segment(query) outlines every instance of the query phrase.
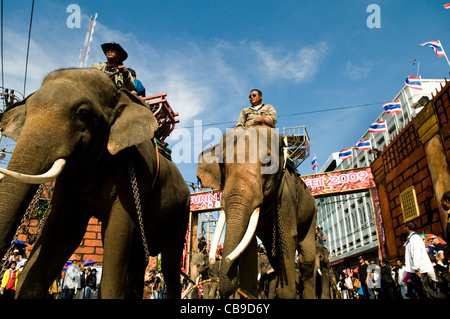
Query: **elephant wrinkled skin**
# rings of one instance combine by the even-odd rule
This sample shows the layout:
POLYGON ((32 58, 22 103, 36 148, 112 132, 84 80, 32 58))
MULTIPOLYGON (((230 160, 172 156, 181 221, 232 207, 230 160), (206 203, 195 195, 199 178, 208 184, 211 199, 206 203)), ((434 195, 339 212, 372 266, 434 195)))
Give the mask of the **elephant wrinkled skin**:
MULTIPOLYGON (((66 165, 56 180, 51 209, 18 282, 16 298, 45 298, 48 289, 84 236, 89 219, 93 216, 101 220, 104 254, 103 269, 100 292, 102 298, 142 298, 144 272, 146 267, 144 251, 128 169, 130 160, 135 170, 140 196, 144 226, 151 256, 162 253, 162 265, 168 288, 169 298, 179 298, 181 293, 179 278, 180 264, 188 220, 189 206, 189 190, 176 166, 162 155, 158 157, 152 137, 158 126, 155 117, 146 104, 126 90, 118 90, 109 78, 101 71, 84 69, 66 69, 53 72, 45 78, 40 89, 22 101, 13 105, 6 110, 0 119, 3 134, 17 141, 8 169, 24 174, 40 174, 48 169, 54 161, 61 158, 66 160, 66 165)), ((0 184, 0 255, 4 255, 37 186, 23 183, 6 176, 0 184)))
POLYGON ((226 228, 223 252, 224 260, 221 267, 219 278, 219 291, 223 297, 229 297, 239 287, 256 297, 258 291, 257 282, 257 262, 256 239, 247 229, 247 225, 252 224, 256 225, 256 235, 263 243, 272 266, 278 278, 276 297, 293 299, 298 298, 296 283, 295 256, 297 249, 299 256, 301 297, 307 299, 315 299, 315 227, 317 206, 311 192, 296 173, 284 168, 282 141, 276 130, 263 126, 258 127, 236 128, 225 133, 220 143, 203 151, 200 156, 197 175, 203 186, 222 189, 222 204, 226 219, 226 228), (235 261, 230 256, 236 256, 236 246, 246 248, 235 261), (241 241, 244 238, 250 239, 243 245, 241 241))

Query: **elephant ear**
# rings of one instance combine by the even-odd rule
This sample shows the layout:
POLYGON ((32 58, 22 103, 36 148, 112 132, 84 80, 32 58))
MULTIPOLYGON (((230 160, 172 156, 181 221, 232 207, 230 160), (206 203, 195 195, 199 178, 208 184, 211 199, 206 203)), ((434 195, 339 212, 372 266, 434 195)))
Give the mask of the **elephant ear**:
POLYGON ((218 144, 203 150, 199 156, 199 161, 197 173, 197 177, 201 182, 203 187, 207 187, 211 188, 220 189, 222 188, 222 175, 220 166, 222 155, 220 148, 221 144, 218 144))
POLYGON ((6 109, 4 113, 0 114, 1 131, 2 135, 6 136, 15 141, 17 141, 24 125, 25 120, 26 116, 26 101, 32 94, 27 97, 27 98, 23 100, 13 104, 6 109))
POLYGON ((140 99, 126 90, 120 90, 119 100, 115 108, 115 113, 111 127, 107 147, 108 151, 113 155, 126 148, 131 146, 138 145, 147 140, 151 140, 154 136, 154 132, 158 129, 158 124, 154 115, 147 105, 140 99))

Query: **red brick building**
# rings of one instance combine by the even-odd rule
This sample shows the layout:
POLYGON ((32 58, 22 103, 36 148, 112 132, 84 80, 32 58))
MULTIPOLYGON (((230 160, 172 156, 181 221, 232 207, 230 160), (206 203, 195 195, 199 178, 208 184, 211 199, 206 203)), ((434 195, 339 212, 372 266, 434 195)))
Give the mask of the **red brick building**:
POLYGON ((404 255, 403 241, 406 232, 402 226, 409 221, 414 222, 418 227, 418 233, 431 233, 436 234, 444 238, 447 221, 447 212, 440 207, 440 200, 444 192, 450 189, 450 176, 449 172, 450 158, 450 97, 450 82, 446 82, 445 86, 433 96, 431 101, 422 100, 425 105, 421 111, 385 148, 371 166, 377 186, 383 223, 385 229, 387 257, 391 260, 404 255))

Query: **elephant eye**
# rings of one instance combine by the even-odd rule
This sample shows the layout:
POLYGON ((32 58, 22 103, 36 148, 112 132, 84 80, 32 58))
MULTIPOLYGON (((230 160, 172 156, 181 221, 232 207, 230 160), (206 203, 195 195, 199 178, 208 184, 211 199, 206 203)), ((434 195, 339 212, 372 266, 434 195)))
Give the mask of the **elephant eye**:
POLYGON ((80 120, 80 121, 85 122, 91 118, 92 114, 92 113, 89 107, 87 106, 82 106, 78 108, 75 114, 75 117, 80 120))

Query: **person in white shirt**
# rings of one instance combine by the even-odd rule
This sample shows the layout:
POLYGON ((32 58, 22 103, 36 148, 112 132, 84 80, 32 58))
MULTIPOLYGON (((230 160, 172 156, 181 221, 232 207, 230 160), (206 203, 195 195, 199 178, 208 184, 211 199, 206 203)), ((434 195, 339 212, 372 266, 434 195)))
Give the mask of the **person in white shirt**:
POLYGON ((427 290, 430 286, 431 280, 435 282, 437 281, 433 266, 427 253, 425 245, 422 239, 416 232, 416 225, 412 222, 407 222, 404 227, 408 234, 407 242, 405 244, 405 263, 406 271, 408 271, 413 278, 414 283, 414 287, 420 299, 427 299, 427 290))

